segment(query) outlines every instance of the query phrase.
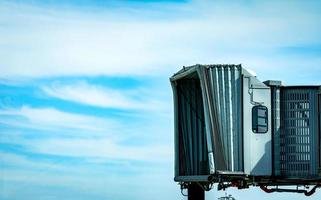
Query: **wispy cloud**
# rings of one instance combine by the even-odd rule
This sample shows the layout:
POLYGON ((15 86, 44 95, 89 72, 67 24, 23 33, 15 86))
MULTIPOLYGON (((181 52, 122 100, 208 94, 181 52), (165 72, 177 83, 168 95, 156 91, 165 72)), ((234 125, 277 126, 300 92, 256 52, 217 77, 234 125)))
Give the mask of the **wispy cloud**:
POLYGON ((149 164, 144 163, 139 165, 131 163, 116 166, 113 171, 107 163, 86 165, 84 162, 79 163, 47 162, 43 160, 29 160, 21 156, 17 156, 13 154, 0 153, 0 158, 1 164, 6 163, 15 167, 5 168, 1 168, 1 172, 0 176, 2 183, 0 198, 5 199, 53 199, 77 198, 78 199, 114 199, 114 198, 126 200, 129 197, 133 199, 150 199, 150 196, 157 195, 154 199, 162 199, 168 196, 170 200, 173 195, 178 197, 178 193, 175 192, 176 186, 171 177, 171 169, 165 168, 164 165, 156 165, 151 168, 149 164), (157 189, 161 187, 166 191, 166 195, 162 194, 162 191, 157 189), (116 168, 118 172, 115 173, 116 168))
POLYGON ((120 125, 117 121, 110 119, 104 119, 86 115, 71 113, 66 112, 58 110, 54 108, 34 108, 26 106, 22 106, 21 108, 7 108, 0 110, 0 120, 1 124, 5 124, 14 127, 19 127, 36 129, 41 130, 63 130, 67 131, 71 129, 80 131, 84 131, 88 133, 96 133, 109 130, 113 130, 120 125))
POLYGON ((155 141, 150 141, 149 143, 135 144, 135 141, 131 142, 125 142, 135 134, 137 135, 144 128, 130 128, 129 123, 125 124, 118 121, 78 114, 64 112, 51 108, 33 108, 24 106, 19 109, 6 109, 0 111, 0 123, 15 128, 19 127, 24 128, 25 132, 29 129, 40 130, 40 133, 33 132, 33 139, 26 137, 26 134, 10 134, 10 130, 4 131, 1 136, 1 143, 21 146, 26 150, 38 154, 43 154, 65 156, 85 158, 89 159, 104 160, 108 159, 117 160, 133 160, 156 161, 168 161, 171 156, 171 145, 166 144, 155 141), (35 135, 44 135, 48 130, 52 132, 51 136, 37 139, 35 135), (64 137, 69 131, 72 137, 64 137))
MULTIPOLYGON (((73 6, 61 9, 53 7, 48 14, 46 7, 11 3, 2 4, 1 13, 1 35, 0 43, 4 48, 0 52, 1 57, 7 58, 1 62, 2 76, 29 76, 34 77, 68 75, 129 75, 170 74, 181 66, 197 63, 242 63, 251 68, 265 68, 273 66, 289 71, 293 64, 300 63, 296 55, 291 58, 270 54, 279 48, 298 45, 302 46, 321 43, 319 36, 321 32, 320 15, 319 9, 320 5, 317 1, 306 2, 296 1, 285 3, 277 1, 272 1, 261 3, 254 1, 248 4, 238 3, 231 4, 207 1, 193 1, 171 7, 171 13, 178 13, 169 17, 164 17, 171 5, 170 1, 156 13, 164 18, 152 18, 151 11, 155 11, 155 7, 146 7, 139 5, 131 8, 118 6, 110 8, 107 13, 102 9, 96 12, 92 10, 80 11, 73 6), (227 14, 226 10, 233 11, 227 14)), ((315 67, 321 63, 314 57, 309 58, 315 67)))
POLYGON ((172 150, 170 146, 157 144, 136 145, 120 144, 116 142, 109 138, 99 138, 74 139, 59 138, 55 139, 27 140, 22 139, 18 141, 12 142, 17 144, 22 145, 26 148, 27 151, 39 154, 65 156, 81 158, 89 160, 95 160, 95 162, 105 162, 115 160, 133 160, 149 162, 170 162, 172 155, 172 150))
POLYGON ((146 94, 146 90, 138 89, 128 90, 124 90, 108 88, 97 85, 89 84, 84 81, 79 81, 74 83, 70 84, 55 83, 48 86, 45 86, 41 89, 48 95, 52 97, 61 99, 77 103, 106 108, 126 109, 145 110, 160 110, 165 109, 163 102, 152 98, 150 95, 146 94))

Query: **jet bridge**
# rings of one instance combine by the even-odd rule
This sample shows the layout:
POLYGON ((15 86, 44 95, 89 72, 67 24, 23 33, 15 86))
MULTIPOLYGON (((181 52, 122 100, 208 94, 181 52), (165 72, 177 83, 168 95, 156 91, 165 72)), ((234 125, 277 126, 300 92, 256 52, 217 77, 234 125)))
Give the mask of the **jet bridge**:
MULTIPOLYGON (((265 192, 288 191, 288 189, 274 188, 269 190, 268 186, 300 185, 314 185, 318 188, 321 181, 320 127, 321 121, 320 113, 321 103, 321 86, 283 86, 280 81, 259 81, 256 76, 252 74, 240 65, 196 65, 184 68, 170 78, 173 91, 174 103, 175 167, 175 181, 180 183, 182 188, 187 188, 192 184, 197 184, 204 190, 209 190, 214 183, 218 183, 218 189, 223 189, 227 187, 247 188, 251 186, 260 186, 265 192)), ((292 191, 303 193, 309 191, 296 189, 292 191)))

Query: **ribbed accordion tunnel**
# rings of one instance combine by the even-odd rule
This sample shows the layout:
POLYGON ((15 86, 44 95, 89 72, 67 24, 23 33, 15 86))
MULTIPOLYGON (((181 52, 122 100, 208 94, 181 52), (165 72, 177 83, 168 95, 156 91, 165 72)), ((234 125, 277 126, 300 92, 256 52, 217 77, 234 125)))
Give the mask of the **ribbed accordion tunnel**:
POLYGON ((208 154, 206 139, 205 127, 204 112, 203 104, 202 93, 200 85, 200 80, 196 78, 189 78, 177 81, 176 89, 177 91, 178 119, 178 132, 179 154, 179 173, 181 176, 186 175, 204 175, 209 174, 208 159, 208 154))
POLYGON ((242 140, 241 91, 241 79, 239 66, 232 65, 230 66, 194 67, 195 71, 190 73, 181 72, 181 77, 174 80, 174 89, 176 105, 175 109, 176 115, 176 163, 179 176, 190 175, 207 175, 214 170, 233 171, 243 171, 242 152, 242 140), (208 168, 210 163, 211 169, 208 168))

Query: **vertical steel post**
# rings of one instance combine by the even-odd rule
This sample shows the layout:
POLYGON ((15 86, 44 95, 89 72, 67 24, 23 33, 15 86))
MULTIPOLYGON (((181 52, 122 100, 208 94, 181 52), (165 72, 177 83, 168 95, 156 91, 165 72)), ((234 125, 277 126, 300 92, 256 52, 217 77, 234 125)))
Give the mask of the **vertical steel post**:
POLYGON ((205 200, 205 192, 197 183, 193 183, 188 186, 188 200, 205 200))

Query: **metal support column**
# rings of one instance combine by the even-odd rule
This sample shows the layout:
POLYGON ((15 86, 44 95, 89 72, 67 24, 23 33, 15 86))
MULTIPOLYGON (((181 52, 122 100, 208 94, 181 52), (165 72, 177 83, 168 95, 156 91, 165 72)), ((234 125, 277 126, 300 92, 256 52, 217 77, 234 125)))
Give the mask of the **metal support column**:
POLYGON ((188 200, 205 200, 205 192, 198 184, 194 183, 193 183, 188 186, 188 200))

